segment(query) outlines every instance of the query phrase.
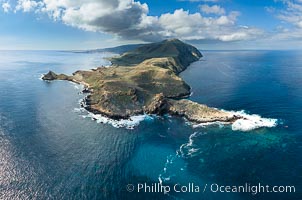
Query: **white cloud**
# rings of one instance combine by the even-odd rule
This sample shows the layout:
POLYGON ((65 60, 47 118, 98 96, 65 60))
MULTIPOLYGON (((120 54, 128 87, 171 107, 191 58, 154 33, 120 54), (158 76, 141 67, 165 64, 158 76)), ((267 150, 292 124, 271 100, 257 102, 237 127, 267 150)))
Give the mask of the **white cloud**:
POLYGON ((210 6, 206 4, 202 5, 199 6, 199 7, 202 12, 208 14, 214 14, 221 15, 225 14, 225 12, 224 8, 223 8, 218 5, 214 5, 210 6))
POLYGON ((6 2, 2 3, 2 8, 5 13, 8 13, 10 11, 11 7, 12 6, 8 3, 10 2, 6 2))
POLYGON ((216 18, 204 17, 199 13, 190 14, 189 12, 182 9, 177 10, 173 13, 164 14, 159 17, 159 21, 160 27, 164 27, 164 33, 166 33, 166 36, 179 37, 183 39, 190 40, 210 40, 231 41, 244 40, 251 39, 262 34, 262 31, 252 28, 236 26, 236 21, 239 14, 238 12, 232 12, 228 15, 224 15, 216 18))
POLYGON ((243 27, 236 24, 240 12, 234 12, 226 13, 222 7, 215 5, 204 8, 204 12, 217 14, 213 17, 207 17, 198 12, 194 13, 181 9, 178 9, 171 13, 165 13, 159 16, 152 16, 148 15, 149 9, 147 4, 132 0, 42 0, 38 1, 30 0, 18 0, 15 10, 20 10, 26 12, 46 13, 54 20, 60 21, 66 25, 89 31, 108 33, 126 39, 148 41, 156 41, 172 37, 176 37, 185 40, 233 41, 242 40, 250 40, 264 33, 256 28, 243 27))
POLYGON ((296 0, 292 1, 288 0, 280 0, 285 4, 285 9, 279 10, 274 9, 272 12, 275 13, 273 12, 277 13, 277 17, 282 20, 282 21, 287 22, 295 26, 302 28, 300 25, 301 25, 302 19, 302 0, 296 0))
POLYGON ((23 10, 21 11, 25 12, 29 12, 34 10, 41 6, 43 6, 43 2, 39 1, 39 2, 32 0, 18 0, 17 5, 15 9, 15 11, 23 10))
POLYGON ((302 0, 277 0, 275 0, 280 2, 281 1, 285 6, 286 7, 281 10, 277 9, 278 8, 270 9, 267 11, 275 15, 276 17, 282 21, 284 26, 286 26, 287 27, 278 28, 272 38, 281 40, 296 39, 302 39, 302 0))

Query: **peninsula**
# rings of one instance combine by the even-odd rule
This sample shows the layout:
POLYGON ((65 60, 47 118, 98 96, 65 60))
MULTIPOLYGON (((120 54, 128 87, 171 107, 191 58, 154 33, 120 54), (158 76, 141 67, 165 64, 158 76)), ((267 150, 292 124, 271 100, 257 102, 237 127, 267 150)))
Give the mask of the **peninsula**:
POLYGON ((191 87, 177 75, 183 71, 192 63, 200 59, 202 55, 196 48, 177 39, 171 39, 160 42, 142 45, 137 48, 110 59, 113 64, 109 67, 99 67, 90 71, 76 71, 70 76, 62 74, 57 74, 50 71, 41 78, 44 80, 66 80, 85 85, 84 91, 89 93, 85 99, 83 105, 85 109, 95 114, 101 114, 112 119, 126 119, 132 116, 142 114, 155 114, 159 115, 168 114, 176 116, 184 117, 190 121, 199 123, 208 122, 233 122, 240 117, 234 115, 230 113, 185 99, 191 94, 191 87))

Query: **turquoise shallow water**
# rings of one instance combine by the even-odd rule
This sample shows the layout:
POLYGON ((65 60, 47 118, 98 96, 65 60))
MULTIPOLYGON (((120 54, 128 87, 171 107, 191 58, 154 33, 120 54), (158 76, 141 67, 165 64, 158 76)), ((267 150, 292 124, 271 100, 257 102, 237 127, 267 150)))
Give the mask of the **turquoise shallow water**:
POLYGON ((132 130, 123 128, 117 129, 108 124, 97 123, 89 118, 82 118, 88 114, 80 110, 79 102, 84 96, 80 93, 80 86, 71 83, 60 81, 50 83, 39 80, 40 75, 50 70, 63 73, 71 73, 79 69, 88 69, 109 63, 102 58, 111 55, 105 54, 80 54, 50 51, 1 51, 0 62, 0 199, 215 199, 302 199, 302 147, 301 138, 302 120, 301 114, 302 108, 302 52, 294 51, 204 51, 204 59, 193 64, 181 75, 192 87, 193 94, 190 99, 216 107, 228 110, 244 110, 248 113, 261 115, 262 117, 278 119, 278 126, 273 128, 262 128, 248 132, 233 131, 230 126, 211 126, 194 128, 182 119, 169 117, 149 118, 132 130), (235 185, 252 184, 285 185, 295 185, 296 193, 262 193, 255 195, 248 193, 214 193, 209 191, 194 193, 182 193, 170 192, 168 196, 162 193, 126 192, 126 184, 146 183, 152 185, 160 181, 165 185, 172 186, 176 184, 185 185, 193 183, 202 187, 206 184, 235 185))

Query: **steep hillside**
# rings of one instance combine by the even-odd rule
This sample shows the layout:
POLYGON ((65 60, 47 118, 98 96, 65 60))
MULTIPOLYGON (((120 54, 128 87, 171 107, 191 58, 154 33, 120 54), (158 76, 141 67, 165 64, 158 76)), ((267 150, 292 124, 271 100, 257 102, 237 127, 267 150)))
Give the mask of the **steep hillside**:
POLYGON ((171 65, 178 65, 177 70, 174 66, 175 73, 179 73, 184 70, 188 67, 188 65, 200 59, 202 55, 198 50, 198 49, 191 45, 185 43, 177 39, 171 39, 169 40, 165 40, 161 42, 154 43, 143 45, 131 51, 125 53, 120 56, 114 57, 110 59, 113 65, 119 66, 124 65, 129 66, 136 65, 144 61, 149 59, 160 58, 169 58, 170 62, 161 63, 161 67, 167 68, 171 65))

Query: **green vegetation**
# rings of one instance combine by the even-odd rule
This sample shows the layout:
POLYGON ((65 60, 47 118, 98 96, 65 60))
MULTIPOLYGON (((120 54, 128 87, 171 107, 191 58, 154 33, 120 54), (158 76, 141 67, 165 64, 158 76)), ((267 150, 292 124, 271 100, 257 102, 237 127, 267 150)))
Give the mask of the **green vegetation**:
MULTIPOLYGON (((196 48, 177 39, 171 39, 169 40, 165 40, 161 42, 154 43, 143 45, 134 50, 125 53, 118 57, 114 57, 110 59, 113 65, 125 65, 132 66, 141 63, 146 60, 154 58, 168 58, 168 62, 172 62, 177 69, 173 70, 175 73, 179 73, 184 70, 185 70, 187 66, 196 61, 200 59, 202 55, 196 48)), ((159 62, 160 67, 165 67, 172 63, 159 62)))

